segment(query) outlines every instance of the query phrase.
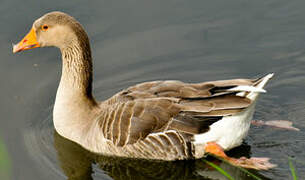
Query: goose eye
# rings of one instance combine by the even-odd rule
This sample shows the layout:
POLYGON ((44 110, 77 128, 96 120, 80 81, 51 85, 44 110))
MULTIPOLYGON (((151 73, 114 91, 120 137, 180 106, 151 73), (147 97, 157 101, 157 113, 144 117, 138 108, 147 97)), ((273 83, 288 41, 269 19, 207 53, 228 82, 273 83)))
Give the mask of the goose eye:
POLYGON ((42 28, 43 31, 49 30, 47 29, 49 28, 48 25, 43 25, 42 28))

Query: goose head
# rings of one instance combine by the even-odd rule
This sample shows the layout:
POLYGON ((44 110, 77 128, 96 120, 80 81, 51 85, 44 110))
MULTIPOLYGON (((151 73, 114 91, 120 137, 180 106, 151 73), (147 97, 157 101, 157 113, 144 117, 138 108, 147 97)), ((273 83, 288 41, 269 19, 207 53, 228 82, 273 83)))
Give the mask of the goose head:
POLYGON ((57 12, 51 12, 44 15, 38 19, 34 22, 30 31, 19 43, 13 46, 13 51, 14 53, 22 51, 39 47, 54 46, 59 48, 62 50, 76 43, 81 42, 85 42, 89 40, 82 26, 72 17, 65 13, 56 11, 57 12))

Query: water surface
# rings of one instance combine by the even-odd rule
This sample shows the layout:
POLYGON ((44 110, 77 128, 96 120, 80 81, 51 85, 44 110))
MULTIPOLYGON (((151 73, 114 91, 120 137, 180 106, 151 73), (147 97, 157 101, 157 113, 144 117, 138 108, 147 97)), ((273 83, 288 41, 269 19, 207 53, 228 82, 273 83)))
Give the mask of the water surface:
MULTIPOLYGON (((161 163, 111 159, 93 155, 55 133, 52 122, 52 109, 59 80, 61 67, 60 52, 54 48, 41 48, 12 55, 11 43, 19 41, 29 30, 34 20, 49 11, 60 10, 70 14, 80 21, 88 32, 91 42, 94 61, 94 92, 96 97, 101 100, 109 97, 116 92, 136 83, 152 80, 176 79, 188 82, 199 82, 209 80, 226 79, 242 77, 249 78, 274 72, 275 76, 266 88, 268 92, 260 97, 254 118, 258 120, 290 120, 301 130, 297 132, 264 127, 252 127, 244 145, 238 149, 233 151, 231 155, 264 156, 270 157, 278 167, 269 171, 253 172, 264 179, 291 179, 288 163, 288 157, 292 157, 300 180, 305 177, 305 92, 305 20, 304 1, 258 0, 254 1, 238 0, 229 1, 223 0, 166 1, 162 0, 92 1, 38 1, 2 0, 0 8, 0 72, 1 91, 0 111, 1 115, 0 126, 0 136, 3 140, 11 160, 12 179, 24 180, 31 179, 67 179, 67 175, 72 179, 91 179, 128 179, 171 179, 217 179, 220 175, 215 171, 211 170, 201 161, 192 161, 168 163, 161 163)), ((236 168, 217 162, 237 179, 250 179, 246 175, 236 168)))

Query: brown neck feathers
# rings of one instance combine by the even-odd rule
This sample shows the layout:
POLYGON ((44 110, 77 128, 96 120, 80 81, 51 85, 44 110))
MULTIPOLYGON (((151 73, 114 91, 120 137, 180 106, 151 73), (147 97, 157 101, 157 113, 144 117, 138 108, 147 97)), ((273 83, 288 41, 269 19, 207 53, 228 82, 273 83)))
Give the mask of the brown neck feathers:
POLYGON ((61 49, 62 53, 63 64, 62 77, 62 81, 66 81, 63 83, 69 84, 71 89, 71 91, 76 90, 84 95, 89 96, 87 97, 92 97, 92 62, 91 51, 88 38, 85 32, 76 32, 76 38, 70 41, 69 45, 61 49))

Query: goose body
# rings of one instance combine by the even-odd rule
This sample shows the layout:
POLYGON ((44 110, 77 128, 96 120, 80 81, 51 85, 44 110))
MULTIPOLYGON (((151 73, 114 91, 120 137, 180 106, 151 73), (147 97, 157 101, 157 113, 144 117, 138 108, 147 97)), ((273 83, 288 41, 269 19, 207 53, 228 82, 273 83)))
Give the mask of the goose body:
POLYGON ((59 105, 56 101, 54 109, 54 122, 56 130, 62 135, 80 144, 84 147, 94 152, 110 155, 138 158, 169 160, 196 158, 200 158, 204 156, 204 147, 206 142, 214 141, 221 145, 226 151, 240 145, 247 134, 254 110, 255 102, 258 92, 254 92, 256 95, 253 100, 249 98, 237 96, 238 92, 228 90, 236 84, 253 84, 258 83, 257 86, 261 85, 267 81, 272 76, 271 74, 261 79, 253 80, 240 80, 218 81, 195 84, 187 84, 177 81, 160 81, 148 82, 136 85, 120 92, 109 99, 98 104, 98 110, 94 111, 92 123, 88 128, 77 123, 72 129, 70 122, 79 115, 76 111, 76 117, 71 116, 67 113, 69 108, 69 104, 59 105), (62 119, 58 115, 62 109, 67 116, 62 119), (179 89, 190 89, 193 93, 188 94, 186 90, 179 89), (228 89, 223 90, 213 93, 215 89, 228 89), (218 83, 226 85, 224 86, 217 86, 218 83))
POLYGON ((13 51, 17 52, 37 47, 56 46, 62 51, 62 74, 56 97, 53 115, 55 129, 61 135, 81 145, 90 151, 107 155, 137 158, 167 160, 175 160, 195 158, 201 158, 206 154, 205 149, 208 143, 212 142, 217 144, 224 150, 228 150, 240 145, 248 132, 258 94, 264 92, 263 88, 273 73, 257 79, 239 79, 215 81, 196 83, 186 83, 179 81, 155 81, 138 84, 121 91, 105 101, 97 102, 92 95, 92 60, 88 36, 82 27, 73 17, 61 12, 51 12, 36 20, 30 32, 21 42, 14 46, 13 51))

